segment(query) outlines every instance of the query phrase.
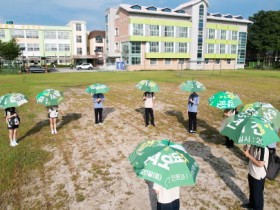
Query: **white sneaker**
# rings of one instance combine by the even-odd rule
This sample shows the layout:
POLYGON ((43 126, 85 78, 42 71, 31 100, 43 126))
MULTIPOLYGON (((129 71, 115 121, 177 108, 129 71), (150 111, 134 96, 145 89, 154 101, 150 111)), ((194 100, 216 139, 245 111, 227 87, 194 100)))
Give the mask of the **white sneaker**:
POLYGON ((17 142, 14 138, 13 142, 15 146, 19 144, 17 142))
POLYGON ((51 130, 51 134, 54 134, 54 130, 51 130))
POLYGON ((10 141, 10 146, 14 147, 15 146, 16 146, 13 141, 10 141))
POLYGON ((54 130, 54 134, 57 134, 57 130, 54 130))

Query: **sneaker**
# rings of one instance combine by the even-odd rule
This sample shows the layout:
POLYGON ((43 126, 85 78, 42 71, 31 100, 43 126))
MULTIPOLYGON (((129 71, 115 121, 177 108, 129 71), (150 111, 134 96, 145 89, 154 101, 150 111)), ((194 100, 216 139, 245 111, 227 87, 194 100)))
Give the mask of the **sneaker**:
POLYGON ((244 204, 242 204, 241 207, 247 209, 253 209, 253 208, 252 204, 248 203, 244 204))
POLYGON ((189 134, 190 132, 192 135, 193 131, 194 130, 189 130, 189 134))
POLYGON ((54 134, 54 130, 51 130, 51 134, 54 134))
POLYGON ((153 124, 151 125, 155 127, 155 124, 153 124))
POLYGON ((16 140, 13 140, 14 145, 17 146, 18 144, 16 140))
POLYGON ((16 146, 13 141, 10 141, 10 146, 14 147, 15 146, 16 146))
POLYGON ((54 134, 57 134, 57 130, 54 130, 54 134))
POLYGON ((145 126, 145 127, 149 127, 149 124, 145 126))

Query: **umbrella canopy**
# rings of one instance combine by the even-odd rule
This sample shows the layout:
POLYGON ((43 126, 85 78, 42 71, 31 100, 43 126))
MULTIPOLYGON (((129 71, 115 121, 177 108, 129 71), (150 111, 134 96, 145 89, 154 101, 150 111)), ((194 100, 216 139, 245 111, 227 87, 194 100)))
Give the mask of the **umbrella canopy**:
POLYGON ((137 88, 143 91, 148 92, 159 92, 159 87, 154 81, 150 80, 143 80, 139 82, 136 86, 136 88, 137 88))
POLYGON ((28 102, 28 98, 24 95, 20 93, 9 93, 11 94, 6 94, 0 97, 0 108, 5 109, 11 107, 18 107, 28 102))
POLYGON ((182 90, 190 92, 201 92, 206 90, 205 86, 201 83, 197 81, 193 80, 188 80, 190 81, 186 81, 180 84, 179 87, 182 90))
POLYGON ((105 93, 109 91, 111 89, 104 84, 98 83, 94 83, 94 84, 87 87, 86 90, 87 93, 94 94, 105 93))
POLYGON ((279 142, 280 140, 276 132, 273 128, 271 122, 264 118, 257 116, 249 115, 243 112, 231 117, 232 120, 225 125, 220 132, 221 134, 227 136, 231 139, 238 144, 249 144, 258 146, 265 147, 270 144, 275 142, 279 142))
POLYGON ((280 128, 280 112, 270 104, 269 103, 255 102, 256 103, 247 104, 241 107, 240 110, 241 111, 251 115, 264 117, 264 118, 269 120, 273 125, 276 130, 280 128))
POLYGON ((54 106, 59 104, 63 99, 64 98, 63 93, 58 90, 52 89, 47 89, 39 93, 36 97, 36 98, 37 103, 44 104, 42 105, 49 106, 54 106))
POLYGON ((209 105, 220 109, 233 109, 237 107, 237 106, 242 104, 242 102, 239 97, 238 95, 228 91, 220 91, 222 92, 218 92, 210 97, 208 100, 209 105))
POLYGON ((128 158, 134 169, 138 177, 145 179, 158 184, 162 186, 167 189, 179 186, 192 185, 196 184, 196 179, 199 169, 199 167, 194 158, 189 155, 186 151, 182 145, 171 142, 167 139, 159 141, 157 140, 151 140, 145 141, 139 144, 132 154, 128 158))

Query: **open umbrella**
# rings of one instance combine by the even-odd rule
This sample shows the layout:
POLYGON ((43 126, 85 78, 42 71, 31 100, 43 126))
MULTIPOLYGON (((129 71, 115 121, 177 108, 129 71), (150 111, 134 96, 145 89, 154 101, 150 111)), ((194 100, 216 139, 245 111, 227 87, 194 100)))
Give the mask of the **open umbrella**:
POLYGON ((247 104, 243 106, 240 107, 240 111, 244 112, 251 115, 264 117, 264 118, 269 120, 273 125, 275 129, 279 129, 280 127, 280 112, 270 104, 269 103, 255 102, 256 103, 247 104))
POLYGON ((162 186, 167 189, 179 186, 193 185, 196 183, 196 179, 199 169, 199 167, 194 158, 189 155, 186 151, 182 145, 171 142, 167 139, 163 140, 150 140, 140 143, 134 151, 128 158, 134 169, 138 177, 145 179, 158 184, 162 186))
POLYGON ((111 89, 104 84, 98 83, 94 83, 94 84, 87 87, 86 90, 87 93, 94 94, 105 93, 109 91, 111 89))
POLYGON ((64 97, 62 92, 58 90, 52 89, 47 89, 39 93, 36 97, 36 98, 37 103, 44 104, 42 105, 48 106, 52 106, 57 105, 62 101, 64 97))
POLYGON ((225 125, 220 132, 221 134, 227 136, 231 139, 238 144, 249 144, 264 147, 270 144, 275 142, 279 142, 280 140, 275 130, 274 130, 270 121, 264 118, 257 116, 249 115, 243 112, 240 113, 231 117, 232 120, 225 125))
POLYGON ((11 107, 18 107, 28 102, 28 98, 24 95, 20 93, 9 93, 11 94, 6 94, 0 97, 0 108, 5 109, 11 107))
POLYGON ((232 109, 237 107, 237 106, 242 104, 242 102, 237 94, 227 91, 220 91, 222 92, 218 92, 210 97, 208 100, 209 105, 220 109, 232 109))
POLYGON ((159 87, 154 81, 150 80, 143 80, 139 82, 136 86, 136 88, 137 88, 143 91, 148 92, 159 92, 159 87))
POLYGON ((190 92, 201 92, 206 90, 205 86, 201 83, 197 81, 193 80, 190 80, 186 81, 180 84, 179 87, 182 90, 190 92))

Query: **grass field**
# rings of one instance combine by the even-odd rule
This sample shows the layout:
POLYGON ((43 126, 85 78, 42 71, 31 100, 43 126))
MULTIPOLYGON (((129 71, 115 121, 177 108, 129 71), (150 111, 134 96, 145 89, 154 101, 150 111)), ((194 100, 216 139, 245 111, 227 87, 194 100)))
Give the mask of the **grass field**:
MULTIPOLYGON (((18 108, 22 120, 18 137, 22 142, 15 148, 9 147, 8 133, 3 117, 0 124, 0 209, 70 209, 68 197, 64 191, 63 184, 59 190, 60 202, 54 202, 52 197, 44 196, 47 202, 42 203, 37 200, 33 203, 26 201, 30 193, 22 191, 28 186, 35 174, 42 178, 47 175, 44 165, 54 158, 54 153, 45 149, 46 147, 63 148, 64 140, 75 141, 75 136, 68 133, 72 130, 84 128, 81 124, 72 124, 77 120, 84 117, 84 110, 92 111, 92 102, 89 94, 84 91, 87 86, 95 82, 106 83, 112 90, 106 94, 106 105, 111 107, 112 111, 118 108, 113 105, 137 111, 137 107, 141 107, 141 91, 135 89, 136 83, 143 79, 151 79, 158 83, 162 90, 155 95, 159 107, 163 107, 164 112, 160 112, 156 115, 157 129, 157 135, 161 137, 160 133, 168 135, 168 131, 177 121, 186 124, 186 100, 187 94, 178 89, 178 85, 184 81, 194 79, 206 85, 207 91, 200 93, 201 100, 198 117, 198 127, 204 128, 198 131, 203 133, 205 139, 212 139, 214 135, 218 136, 217 129, 221 120, 222 112, 209 106, 207 100, 211 95, 218 91, 227 90, 238 94, 244 104, 258 101, 270 103, 280 111, 280 71, 262 71, 238 70, 236 71, 214 71, 184 71, 180 72, 166 71, 112 72, 86 73, 65 73, 31 74, 0 75, 0 95, 12 92, 19 92, 24 94, 29 98, 30 102, 18 108), (63 104, 65 113, 61 135, 54 142, 49 134, 48 122, 46 118, 46 110, 42 105, 36 104, 35 97, 38 93, 47 88, 59 89, 66 94, 63 104), (167 103, 174 110, 165 110, 167 103), (69 115, 67 108, 72 111, 69 115), (168 121, 172 116, 173 121, 168 121), (42 208, 43 205, 49 206, 42 208)), ((110 172, 98 165, 93 165, 90 171, 99 175, 104 182, 110 183, 110 172)), ((75 185, 76 195, 75 193, 76 202, 84 202, 85 196, 79 187, 75 185)), ((111 144, 114 138, 110 133, 104 133, 104 143, 111 144)), ((70 163, 71 152, 64 149, 64 156, 65 164, 70 163)), ((134 119, 129 113, 124 112, 122 116, 128 123, 134 119)), ((220 135, 210 143, 221 144, 223 139, 220 135)), ((175 138, 179 142, 183 142, 185 138, 183 133, 175 138)), ((208 203, 200 205, 199 209, 207 209, 208 203)), ((278 206, 280 203, 277 199, 269 202, 278 206)), ((31 194, 40 193, 39 185, 36 193, 36 186, 31 194)), ((126 155, 120 154, 120 160, 126 160, 126 155)), ((122 130, 122 126, 114 125, 116 130, 122 130)), ((144 132, 147 137, 155 137, 148 132, 144 132)), ((111 158, 111 163, 117 163, 118 159, 111 158)), ((279 183, 271 182, 270 187, 274 185, 279 187, 279 183)), ((182 133, 183 126, 177 131, 182 133)), ((72 179, 78 179, 78 173, 72 179)), ((47 182, 42 187, 52 184, 47 182)), ((126 192, 128 197, 132 192, 126 192)), ((85 126, 92 126, 87 122, 85 126)), ((50 170, 55 170, 55 166, 50 170)), ((216 210, 222 208, 218 206, 216 210)))

